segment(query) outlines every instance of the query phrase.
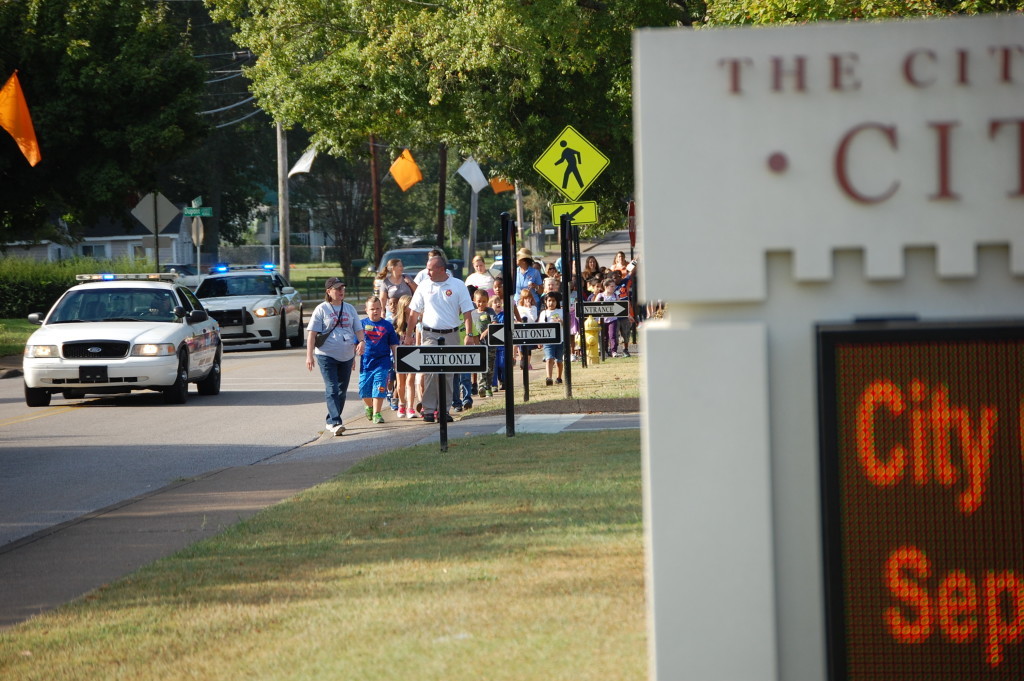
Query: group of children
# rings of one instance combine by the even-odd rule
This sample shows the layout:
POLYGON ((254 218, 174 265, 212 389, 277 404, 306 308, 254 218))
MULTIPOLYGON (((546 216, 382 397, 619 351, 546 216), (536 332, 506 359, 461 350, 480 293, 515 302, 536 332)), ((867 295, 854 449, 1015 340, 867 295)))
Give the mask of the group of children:
MULTIPOLYGON (((361 359, 359 393, 364 402, 366 417, 374 423, 383 423, 382 408, 387 401, 399 418, 415 419, 421 416, 422 374, 395 373, 396 348, 407 331, 411 296, 405 295, 397 299, 389 299, 386 314, 380 299, 376 295, 366 300, 366 319, 362 321, 366 348, 361 359)), ((476 308, 471 312, 474 332, 488 348, 487 370, 479 376, 454 375, 452 407, 458 412, 472 405, 472 395, 492 397, 495 388, 503 390, 504 362, 504 347, 487 345, 488 325, 504 323, 502 280, 495 277, 492 289, 469 287, 476 308)), ((559 274, 555 270, 545 280, 538 310, 537 297, 532 289, 526 288, 519 292, 513 312, 515 321, 523 323, 562 323, 563 316, 559 274)), ((604 302, 628 299, 631 278, 624 268, 613 268, 603 278, 592 276, 587 280, 588 293, 585 299, 604 302)), ((632 324, 628 318, 606 318, 607 350, 612 357, 620 356, 619 336, 623 337, 622 355, 629 357, 628 343, 632 324)), ((536 349, 544 349, 545 385, 563 384, 563 344, 536 345, 536 349)), ((516 359, 529 364, 530 346, 516 346, 516 359)), ((571 350, 576 351, 572 335, 579 333, 578 321, 573 314, 569 341, 571 350)))

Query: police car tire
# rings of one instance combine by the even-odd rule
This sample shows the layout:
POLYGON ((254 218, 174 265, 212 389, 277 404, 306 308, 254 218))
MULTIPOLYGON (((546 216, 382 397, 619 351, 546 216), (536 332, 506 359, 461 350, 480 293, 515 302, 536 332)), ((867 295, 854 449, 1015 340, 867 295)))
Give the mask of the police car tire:
POLYGON ((26 385, 24 387, 25 400, 28 407, 44 407, 49 406, 51 399, 51 395, 46 389, 31 388, 26 385))
POLYGON ((304 344, 305 334, 303 323, 303 311, 300 304, 299 311, 299 316, 297 328, 295 336, 291 338, 290 343, 291 347, 296 348, 302 348, 304 344))
POLYGON ((286 349, 288 340, 287 337, 287 329, 285 317, 283 313, 280 317, 280 324, 278 338, 270 343, 271 349, 277 350, 286 349))
POLYGON ((183 404, 187 401, 188 387, 187 374, 188 376, 188 360, 187 355, 183 352, 179 354, 179 363, 177 371, 177 377, 174 383, 163 390, 164 402, 168 404, 183 404))
POLYGON ((202 395, 215 395, 219 394, 221 386, 221 355, 219 351, 216 358, 207 376, 196 384, 198 393, 202 395))

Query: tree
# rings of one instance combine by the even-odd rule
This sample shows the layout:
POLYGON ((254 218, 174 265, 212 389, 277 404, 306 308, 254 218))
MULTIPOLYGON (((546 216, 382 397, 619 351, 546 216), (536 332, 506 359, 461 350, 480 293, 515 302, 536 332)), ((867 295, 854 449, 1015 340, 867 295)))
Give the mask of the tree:
POLYGON ((102 216, 126 216, 140 194, 158 186, 158 168, 198 143, 207 130, 197 113, 203 88, 203 69, 191 55, 187 38, 169 22, 167 6, 143 0, 33 0, 0 4, 0 34, 3 38, 0 65, 5 75, 18 68, 43 156, 41 164, 29 168, 9 137, 0 140, 0 243, 38 238, 73 238, 77 231, 102 216), (53 229, 58 217, 68 228, 64 235, 53 229))
POLYGON ((1009 0, 871 0, 866 2, 862 0, 707 0, 706 25, 749 24, 753 25, 805 23, 826 20, 883 19, 901 17, 933 17, 957 14, 975 14, 991 12, 1020 11, 1024 2, 1009 0))
POLYGON ((530 165, 566 124, 573 124, 613 161, 592 188, 592 196, 604 204, 604 215, 623 215, 627 198, 632 195, 631 32, 637 26, 669 26, 682 17, 677 6, 664 0, 521 2, 486 0, 452 0, 446 3, 376 0, 354 3, 343 0, 210 0, 215 18, 229 21, 238 31, 236 40, 258 56, 249 73, 259 105, 288 126, 300 124, 312 133, 317 147, 338 155, 364 155, 364 142, 372 133, 397 145, 426 149, 443 142, 455 151, 501 167, 503 175, 532 184, 542 182, 530 165))

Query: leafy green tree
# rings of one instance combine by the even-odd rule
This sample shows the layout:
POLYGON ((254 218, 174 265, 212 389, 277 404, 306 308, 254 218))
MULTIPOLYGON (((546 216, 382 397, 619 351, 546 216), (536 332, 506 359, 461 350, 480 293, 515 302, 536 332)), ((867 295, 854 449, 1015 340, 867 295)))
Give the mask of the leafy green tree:
POLYGON ((734 0, 707 0, 706 25, 763 24, 789 24, 828 20, 884 19, 902 17, 933 17, 957 14, 1020 11, 1024 2, 1009 0, 734 0))
POLYGON ((238 30, 236 41, 256 54, 259 60, 249 71, 260 106, 288 126, 299 124, 311 131, 318 147, 337 155, 362 156, 369 134, 415 149, 435 148, 440 141, 462 155, 472 153, 479 161, 500 166, 503 175, 535 185, 542 181, 530 166, 566 124, 575 127, 612 160, 610 166, 591 188, 591 196, 604 204, 604 215, 621 215, 632 192, 631 33, 636 26, 668 26, 684 18, 678 5, 661 0, 552 0, 545 2, 462 0, 434 3, 393 0, 209 0, 215 18, 229 21, 238 30))
POLYGON ((5 76, 18 69, 44 160, 30 168, 6 133, 0 141, 0 243, 37 238, 73 238, 77 231, 102 216, 126 216, 140 193, 158 186, 158 168, 197 143, 206 132, 206 125, 197 115, 203 90, 203 69, 192 57, 187 37, 168 20, 168 6, 144 0, 31 0, 0 4, 0 68, 5 76), (54 219, 62 219, 67 231, 63 234, 53 229, 54 219))

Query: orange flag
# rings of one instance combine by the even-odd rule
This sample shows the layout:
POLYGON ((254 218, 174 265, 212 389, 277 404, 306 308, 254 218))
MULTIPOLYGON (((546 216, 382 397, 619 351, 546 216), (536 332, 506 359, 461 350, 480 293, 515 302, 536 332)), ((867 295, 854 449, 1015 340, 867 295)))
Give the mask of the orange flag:
POLYGON ((408 149, 405 149, 390 167, 390 172, 397 183, 404 192, 412 186, 423 179, 423 175, 408 149))
POLYGON ((21 87, 15 71, 0 91, 0 127, 4 128, 14 139, 31 166, 35 166, 42 158, 27 104, 21 87))
POLYGON ((510 191, 515 189, 514 185, 501 178, 492 178, 489 182, 495 194, 498 194, 506 191, 510 191))

